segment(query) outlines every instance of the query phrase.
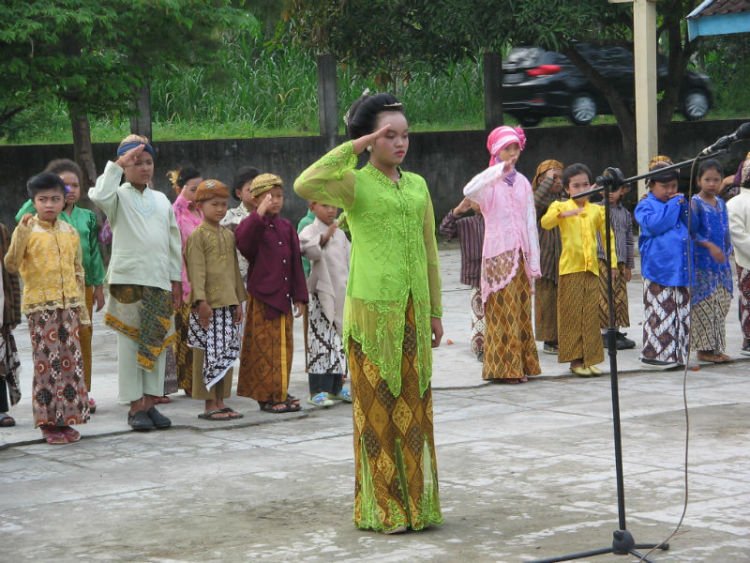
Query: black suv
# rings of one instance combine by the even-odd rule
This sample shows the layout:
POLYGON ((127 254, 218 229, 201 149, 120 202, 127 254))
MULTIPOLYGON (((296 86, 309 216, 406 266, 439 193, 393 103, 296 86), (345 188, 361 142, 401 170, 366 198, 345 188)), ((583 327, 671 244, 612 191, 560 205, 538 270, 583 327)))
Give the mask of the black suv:
MULTIPOLYGON (((611 113, 608 103, 602 94, 592 86, 573 63, 564 55, 537 47, 520 47, 512 49, 503 65, 503 110, 512 115, 524 126, 536 126, 544 116, 567 116, 575 125, 587 125, 599 114, 611 113)), ((575 48, 602 76, 613 81, 614 85, 623 92, 629 92, 628 100, 634 102, 634 59, 632 51, 622 46, 602 46, 580 43, 575 48)), ((678 110, 689 120, 702 119, 713 105, 713 97, 710 79, 705 74, 687 71, 680 89, 678 110)), ((663 89, 663 85, 668 79, 667 59, 659 54, 657 64, 658 90, 663 89)))

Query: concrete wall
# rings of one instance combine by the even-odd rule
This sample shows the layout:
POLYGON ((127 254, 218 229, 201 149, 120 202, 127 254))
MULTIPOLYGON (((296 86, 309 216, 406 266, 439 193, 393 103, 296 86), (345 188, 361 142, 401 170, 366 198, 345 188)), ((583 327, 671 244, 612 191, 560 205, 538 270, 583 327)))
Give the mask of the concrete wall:
MULTIPOLYGON (((291 186, 297 175, 325 152, 325 141, 319 137, 167 142, 156 143, 157 157, 156 161, 155 186, 171 196, 171 190, 165 176, 168 169, 189 163, 198 167, 206 178, 214 177, 229 183, 236 169, 243 165, 250 165, 279 174, 288 186, 284 215, 295 220, 306 212, 306 203, 294 195, 291 186)), ((481 131, 413 133, 405 168, 423 175, 431 189, 438 220, 461 199, 461 188, 475 175, 487 166, 488 156, 485 146, 485 134, 481 131)), ((617 126, 576 127, 531 128, 527 130, 528 143, 519 163, 519 170, 530 178, 540 160, 555 158, 568 164, 579 161, 588 164, 596 175, 608 166, 620 166, 627 176, 635 175, 621 160, 621 138, 617 126)), ((55 158, 72 157, 72 146, 66 145, 46 146, 0 146, 0 221, 13 225, 13 216, 25 199, 25 182, 32 175, 42 170, 47 162, 55 158)), ((681 122, 672 125, 662 153, 670 155, 676 161, 688 159, 721 136, 733 132, 741 122, 737 120, 681 122)), ((116 144, 96 144, 94 148, 97 169, 101 172, 107 160, 115 154, 116 144)), ((734 144, 724 161, 734 168, 750 147, 749 141, 734 144)))

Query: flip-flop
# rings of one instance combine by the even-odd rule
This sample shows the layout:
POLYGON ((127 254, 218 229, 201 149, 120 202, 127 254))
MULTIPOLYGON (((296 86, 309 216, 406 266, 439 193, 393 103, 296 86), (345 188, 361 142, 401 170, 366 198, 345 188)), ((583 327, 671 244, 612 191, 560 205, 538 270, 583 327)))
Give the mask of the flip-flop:
POLYGON ((214 415, 221 414, 225 414, 226 411, 222 409, 216 409, 206 412, 200 413, 197 417, 204 420, 217 421, 227 421, 232 419, 228 416, 224 417, 218 417, 214 415))
POLYGON ((0 413, 0 427, 12 427, 16 425, 16 422, 14 418, 6 413, 0 413))
POLYGON ((244 415, 234 410, 230 407, 225 407, 219 410, 222 412, 229 414, 229 419, 240 419, 244 417, 244 415))
POLYGON ((154 399, 154 403, 157 404, 168 404, 172 402, 171 398, 169 396, 163 395, 165 396, 155 397, 154 399))

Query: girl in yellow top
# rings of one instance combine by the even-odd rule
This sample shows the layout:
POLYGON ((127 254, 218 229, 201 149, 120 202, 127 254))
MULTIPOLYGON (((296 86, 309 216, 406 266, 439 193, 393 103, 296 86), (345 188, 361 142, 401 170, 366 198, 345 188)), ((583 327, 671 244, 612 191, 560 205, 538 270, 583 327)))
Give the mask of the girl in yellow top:
MULTIPOLYGON (((599 326, 598 276, 597 233, 605 240, 605 213, 603 207, 590 204, 587 197, 576 199, 572 198, 590 189, 593 175, 586 165, 577 163, 567 167, 563 172, 563 188, 568 191, 571 199, 553 202, 541 220, 541 226, 548 231, 559 226, 562 242, 562 251, 559 264, 558 313, 559 363, 569 361, 571 371, 578 376, 587 377, 601 375, 601 370, 595 365, 605 360, 599 326)), ((617 264, 614 236, 611 232, 611 264, 617 264)), ((613 269, 613 277, 617 270, 613 269)))
POLYGON ((43 173, 31 178, 27 186, 37 214, 24 214, 13 234, 5 262, 6 269, 12 273, 20 272, 24 284, 21 310, 28 318, 34 364, 32 402, 35 425, 41 428, 45 440, 51 444, 64 444, 78 441, 81 435, 70 425, 85 423, 89 417, 89 407, 79 337, 79 324, 90 324, 85 299, 85 276, 83 268, 79 235, 72 226, 57 219, 65 204, 65 184, 57 174, 43 173))

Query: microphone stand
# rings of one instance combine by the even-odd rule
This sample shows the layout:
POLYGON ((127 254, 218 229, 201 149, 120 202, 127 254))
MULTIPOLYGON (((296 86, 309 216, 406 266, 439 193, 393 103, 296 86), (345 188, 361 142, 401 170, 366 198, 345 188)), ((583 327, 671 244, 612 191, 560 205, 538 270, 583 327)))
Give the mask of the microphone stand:
POLYGON ((596 187, 571 198, 576 199, 590 196, 604 191, 605 223, 605 249, 607 272, 608 327, 606 333, 610 368, 616 478, 618 517, 619 528, 613 532, 613 541, 611 546, 544 559, 536 560, 531 563, 552 563, 572 560, 611 553, 618 555, 630 554, 648 563, 652 562, 639 553, 638 549, 659 549, 665 551, 669 549, 669 543, 651 544, 638 544, 626 525, 620 413, 616 337, 615 312, 611 257, 611 207, 609 196, 612 190, 628 184, 692 164, 696 161, 713 157, 726 151, 722 150, 664 167, 657 170, 625 179, 618 168, 607 168, 602 176, 596 178, 596 187))

